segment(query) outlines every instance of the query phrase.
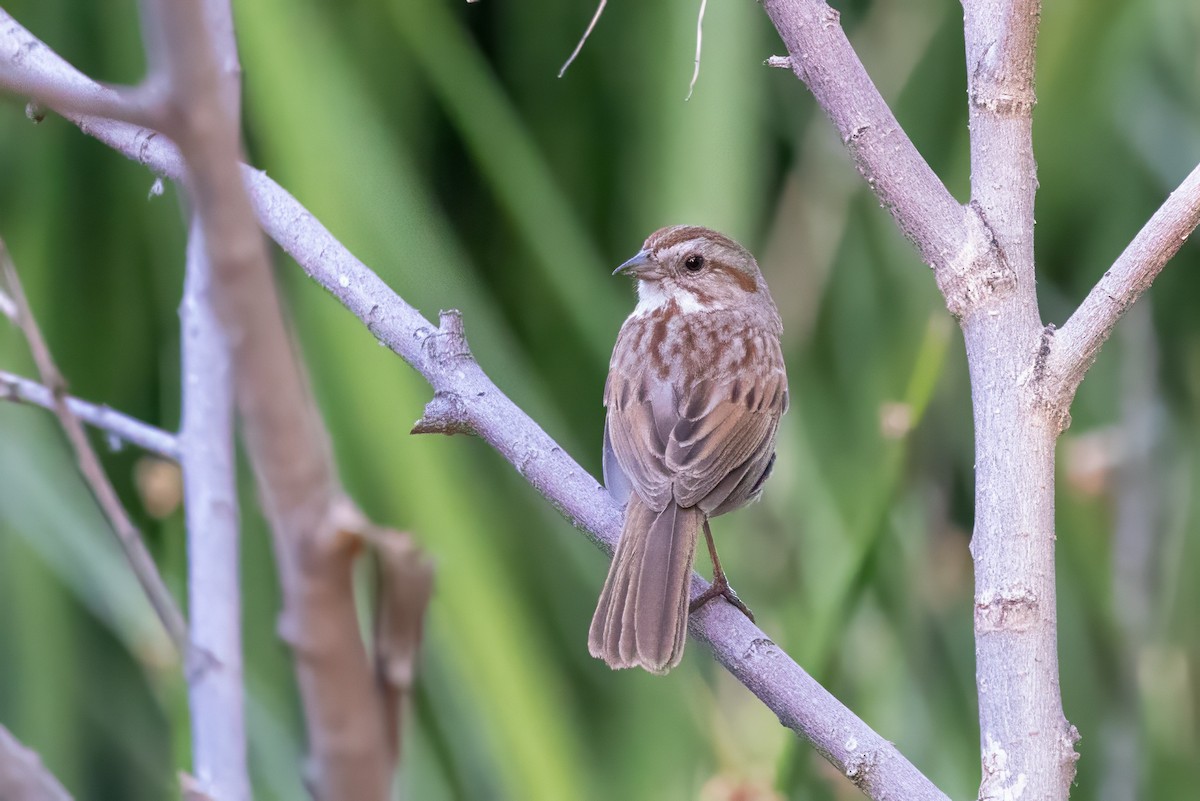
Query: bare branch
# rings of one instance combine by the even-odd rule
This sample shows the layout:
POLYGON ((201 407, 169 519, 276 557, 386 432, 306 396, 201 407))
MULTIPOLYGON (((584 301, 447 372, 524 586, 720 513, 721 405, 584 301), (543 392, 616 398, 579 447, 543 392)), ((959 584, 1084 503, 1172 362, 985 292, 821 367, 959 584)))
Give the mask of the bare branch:
MULTIPOLYGON (((200 214, 191 215, 184 296, 180 311, 182 350, 182 460, 187 528, 189 587, 192 641, 206 656, 202 663, 190 666, 188 681, 194 772, 192 796, 205 789, 225 801, 247 801, 252 797, 247 762, 242 646, 238 508, 234 440, 234 375, 230 345, 217 313, 212 287, 214 271, 200 214)), ((235 121, 240 115, 239 69, 229 0, 203 0, 204 23, 219 65, 212 83, 224 111, 235 121)))
MULTIPOLYGON (((180 456, 180 445, 175 435, 154 427, 104 406, 99 406, 68 395, 65 399, 69 411, 84 423, 107 432, 118 439, 177 462, 180 456)), ((54 393, 43 384, 0 370, 0 400, 31 404, 53 411, 56 404, 54 393)))
MULTIPOLYGON (((840 25, 840 13, 821 0, 764 0, 763 5, 789 51, 788 65, 807 86, 835 126, 861 174, 933 271, 951 312, 960 317, 981 300, 1012 283, 996 265, 991 235, 975 208, 958 203, 916 149, 871 80, 840 25)), ((779 56, 768 60, 769 66, 784 66, 779 56)))
POLYGON ((239 527, 233 430, 233 389, 229 347, 209 300, 211 272, 202 230, 194 222, 189 236, 184 297, 180 311, 182 338, 182 424, 180 433, 187 532, 189 609, 192 643, 203 656, 187 667, 195 785, 227 801, 246 801, 251 797, 247 766, 241 635, 241 599, 239 576, 239 527))
POLYGON ((1065 412, 1077 388, 1118 320, 1149 286, 1200 223, 1200 166, 1197 166, 1153 215, 1054 337, 1046 368, 1048 382, 1056 382, 1056 401, 1065 412))
MULTIPOLYGON (((490 381, 470 356, 460 329, 444 317, 442 329, 433 326, 331 235, 302 205, 263 173, 246 167, 243 174, 259 219, 267 233, 316 280, 365 323, 369 330, 422 374, 452 409, 458 403, 466 413, 462 423, 498 450, 536 490, 610 555, 620 533, 621 512, 603 487, 490 381)), ((723 604, 710 604, 693 616, 692 632, 711 647, 716 657, 797 734, 812 741, 819 750, 874 798, 945 799, 944 795, 891 745, 827 692, 741 614, 723 604)), ((324 629, 348 613, 330 607, 350 602, 340 586, 348 582, 354 538, 318 539, 304 564, 321 566, 321 576, 309 576, 304 604, 319 613, 309 621, 317 630, 299 630, 299 621, 286 610, 280 629, 285 638, 304 637, 307 642, 321 642, 324 629)), ((119 122, 67 116, 83 130, 159 174, 178 179, 183 171, 179 153, 170 142, 119 122)), ((48 49, 43 50, 37 67, 64 81, 86 80, 48 49)), ((0 59, 31 35, 10 23, 0 25, 0 59)), ((324 696, 333 713, 342 713, 354 701, 324 696)), ((700 592, 705 583, 696 576, 692 592, 700 592)), ((351 531, 359 522, 341 518, 351 531)))
POLYGON ((1056 423, 1050 413, 1031 402, 1028 387, 1040 382, 1046 338, 1041 324, 1034 277, 1034 199, 1037 183, 1032 137, 1035 50, 1040 9, 1038 0, 963 0, 971 143, 972 201, 993 242, 993 268, 1004 282, 982 312, 964 317, 962 325, 972 385, 975 431, 975 514, 971 546, 975 578, 974 623, 982 773, 979 798, 1026 794, 1032 798, 1066 799, 1074 777, 1078 734, 1063 713, 1057 644, 1054 495, 1056 423))
POLYGON ((608 0, 600 0, 595 12, 584 33, 574 49, 558 73, 558 77, 562 78, 566 71, 577 57, 594 29, 606 6, 608 0))
POLYGON ((165 86, 160 79, 150 79, 137 86, 65 84, 44 78, 35 73, 24 70, 19 58, 0 60, 0 83, 8 92, 29 99, 37 104, 53 108, 71 108, 77 113, 125 121, 142 127, 160 128, 166 116, 165 86))
POLYGON ((699 76, 701 59, 703 32, 703 22, 707 6, 707 0, 701 0, 697 18, 696 37, 696 46, 694 62, 694 69, 689 86, 689 90, 685 101, 690 100, 699 76))
POLYGON ((138 580, 180 654, 187 654, 187 632, 183 616, 161 577, 154 562, 116 493, 88 439, 82 424, 66 401, 66 387, 33 316, 16 272, 2 242, 0 242, 0 260, 9 295, 16 306, 18 323, 24 332, 43 384, 49 389, 54 400, 53 409, 76 456, 80 471, 109 522, 138 580))
POLYGON ((71 801, 71 797, 57 780, 42 763, 37 754, 24 746, 4 727, 0 724, 0 799, 7 801, 71 801))

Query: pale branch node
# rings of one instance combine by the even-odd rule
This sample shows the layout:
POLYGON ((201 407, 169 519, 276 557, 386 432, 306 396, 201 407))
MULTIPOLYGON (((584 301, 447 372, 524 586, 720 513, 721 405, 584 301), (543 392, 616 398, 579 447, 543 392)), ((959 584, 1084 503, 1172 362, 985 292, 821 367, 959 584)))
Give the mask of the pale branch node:
POLYGON ((0 725, 0 799, 7 801, 71 801, 71 796, 45 766, 38 755, 18 741, 4 726, 0 725))
MULTIPOLYGON (((439 391, 465 399, 466 423, 506 458, 538 492, 609 555, 620 533, 621 511, 602 486, 565 452, 532 419, 501 392, 472 359, 450 359, 451 370, 436 356, 437 342, 425 343, 440 332, 329 233, 299 202, 262 172, 243 166, 243 175, 262 228, 315 280, 359 318, 375 336, 419 371, 439 391)), ((872 798, 945 799, 944 795, 891 745, 833 697, 735 608, 713 602, 692 616, 692 632, 711 647, 716 658, 791 729, 807 739, 840 770, 854 772, 872 798), (862 774, 862 753, 884 755, 870 761, 876 767, 862 774)), ((180 180, 184 168, 177 148, 164 137, 129 124, 77 115, 65 109, 56 109, 86 132, 160 175, 180 180)), ((308 585, 305 596, 312 606, 327 612, 316 620, 322 625, 341 617, 327 608, 347 600, 340 589, 349 584, 353 547, 342 540, 317 538, 309 558, 325 565, 324 580, 308 585)), ((0 63, 10 58, 15 49, 27 50, 23 66, 69 84, 89 81, 0 10, 0 63)), ((286 608, 279 627, 304 659, 304 638, 320 637, 321 631, 304 631, 286 608)), ((327 699, 332 712, 344 712, 347 704, 332 696, 327 699)), ((705 583, 696 576, 692 592, 699 593, 705 583)))
POLYGON ((75 455, 79 470, 105 516, 143 590, 180 655, 186 656, 188 648, 187 627, 182 613, 159 573, 156 565, 103 468, 79 418, 75 416, 66 400, 66 384, 52 357, 31 309, 12 261, 4 244, 0 240, 0 278, 16 308, 15 319, 25 337, 42 382, 49 389, 53 401, 52 408, 75 455))
MULTIPOLYGON (((98 405, 67 395, 65 401, 69 409, 79 420, 105 432, 118 440, 171 460, 179 462, 180 448, 178 438, 173 434, 123 414, 105 406, 98 405)), ((35 381, 0 370, 0 400, 28 404, 54 411, 56 402, 53 392, 45 386, 35 381)))
POLYGON ((1200 165, 1197 165, 1152 216, 1085 298, 1068 320, 1055 334, 1046 362, 1048 389, 1056 394, 1047 398, 1065 412, 1078 386, 1120 317, 1150 285, 1165 265, 1185 243, 1200 222, 1200 165))

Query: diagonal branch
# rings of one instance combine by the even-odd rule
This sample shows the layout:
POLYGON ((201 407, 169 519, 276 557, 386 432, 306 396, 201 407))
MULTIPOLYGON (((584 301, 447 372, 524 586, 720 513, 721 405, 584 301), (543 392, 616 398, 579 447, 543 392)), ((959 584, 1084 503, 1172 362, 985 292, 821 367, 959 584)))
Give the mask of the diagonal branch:
MULTIPOLYGON (((104 406, 94 404, 67 395, 64 400, 69 410, 82 422, 107 432, 118 439, 177 462, 180 457, 180 445, 175 435, 104 406)), ((35 405, 53 411, 56 405, 54 393, 47 387, 34 381, 0 370, 0 400, 4 400, 35 405)))
POLYGON ((1196 166, 1154 214, 1088 294, 1063 327, 1054 333, 1053 346, 1046 362, 1046 376, 1058 395, 1054 400, 1064 412, 1068 408, 1076 390, 1118 320, 1149 286, 1200 223, 1200 166, 1196 166))
MULTIPOLYGON (((835 126, 860 173, 927 264, 931 265, 950 312, 961 317, 979 298, 989 293, 997 279, 990 267, 993 239, 975 207, 959 204, 911 142, 872 81, 842 29, 839 12, 820 0, 763 0, 763 6, 789 51, 786 63, 806 85, 835 126)), ((784 66, 781 58, 769 61, 770 66, 784 66)))
POLYGON ((43 383, 49 390, 53 399, 53 409, 76 456, 80 471, 105 515, 132 569, 155 611, 180 654, 186 654, 188 649, 186 625, 182 614, 158 572, 157 567, 106 474, 80 420, 75 416, 66 400, 66 387, 31 311, 15 269, 4 246, 0 241, 0 281, 7 284, 7 295, 15 307, 17 321, 24 333, 43 383))
POLYGON ((4 727, 0 725, 0 799, 7 801, 71 801, 71 797, 57 780, 43 764, 37 754, 23 745, 4 727))
MULTIPOLYGON (((535 422, 496 387, 469 354, 456 313, 444 316, 440 327, 433 326, 342 245, 298 201, 261 172, 245 166, 243 174, 258 218, 265 231, 315 279, 362 321, 374 335, 420 372, 432 385, 436 394, 422 421, 428 430, 473 430, 502 454, 541 495, 609 554, 620 534, 621 511, 602 486, 565 452, 535 422)), ((740 613, 724 605, 710 605, 693 615, 691 628, 696 637, 709 645, 718 660, 773 711, 786 726, 807 740, 873 798, 943 799, 947 798, 888 742, 837 700, 740 613)), ((88 133, 161 175, 177 179, 184 173, 179 151, 162 137, 127 124, 76 115, 65 109, 65 115, 88 133)), ((20 46, 32 51, 25 63, 68 83, 88 80, 0 12, 0 59, 20 46)), ((326 598, 319 585, 311 586, 314 606, 326 598)), ((289 635, 295 622, 285 617, 280 627, 289 635)), ((700 592, 706 583, 694 576, 693 592, 700 592)))

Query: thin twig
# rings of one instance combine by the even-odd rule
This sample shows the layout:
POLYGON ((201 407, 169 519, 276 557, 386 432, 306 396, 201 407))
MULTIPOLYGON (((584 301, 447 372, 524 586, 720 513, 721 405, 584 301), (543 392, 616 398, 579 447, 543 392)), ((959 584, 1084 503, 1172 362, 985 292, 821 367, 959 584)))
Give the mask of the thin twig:
POLYGON ((71 801, 71 797, 53 775, 43 764, 37 754, 20 743, 7 729, 0 725, 0 798, 4 801, 71 801))
MULTIPOLYGON (((174 461, 180 461, 180 445, 175 435, 104 406, 96 405, 68 395, 65 400, 69 410, 84 423, 104 431, 119 440, 174 461)), ((0 370, 0 400, 31 404, 54 412, 57 402, 53 392, 38 382, 0 370)))
POLYGON ((696 34, 696 45, 694 65, 694 70, 691 79, 687 96, 685 102, 691 99, 697 81, 699 76, 701 59, 703 28, 703 22, 707 5, 707 0, 701 0, 700 6, 697 19, 696 34))
POLYGON ((1053 345, 1046 364, 1047 376, 1058 382, 1056 403, 1067 405, 1115 325, 1122 315, 1149 286, 1200 223, 1200 164, 1182 182, 1151 217, 1053 338, 1053 345))
POLYGON ((565 73, 581 51, 585 43, 591 34, 606 6, 608 0, 600 0, 596 10, 584 33, 575 48, 558 73, 558 77, 562 78, 565 73))
POLYGON ((16 305, 18 322, 26 338, 43 384, 50 390, 54 399, 54 410, 76 456, 80 471, 109 522, 138 580, 178 651, 183 656, 187 651, 187 629, 182 613, 163 581, 154 562, 103 469, 82 425, 66 401, 66 387, 31 311, 15 269, 4 245, 0 241, 0 259, 9 296, 16 305))

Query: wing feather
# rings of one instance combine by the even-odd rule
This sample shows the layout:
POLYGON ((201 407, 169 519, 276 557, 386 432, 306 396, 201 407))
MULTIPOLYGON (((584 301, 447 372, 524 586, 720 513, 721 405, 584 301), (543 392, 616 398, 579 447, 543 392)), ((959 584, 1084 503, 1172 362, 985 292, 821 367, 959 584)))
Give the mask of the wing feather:
POLYGON ((605 389, 606 420, 605 481, 618 497, 632 490, 654 511, 662 511, 671 500, 683 507, 698 506, 707 512, 731 509, 749 500, 769 460, 778 423, 788 404, 787 386, 777 341, 762 348, 757 361, 723 372, 720 365, 712 362, 690 386, 673 387, 667 377, 634 358, 621 345, 632 345, 636 335, 623 329, 605 389))

